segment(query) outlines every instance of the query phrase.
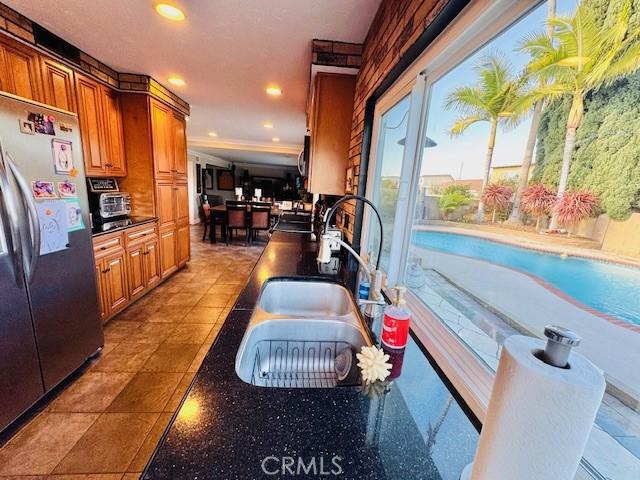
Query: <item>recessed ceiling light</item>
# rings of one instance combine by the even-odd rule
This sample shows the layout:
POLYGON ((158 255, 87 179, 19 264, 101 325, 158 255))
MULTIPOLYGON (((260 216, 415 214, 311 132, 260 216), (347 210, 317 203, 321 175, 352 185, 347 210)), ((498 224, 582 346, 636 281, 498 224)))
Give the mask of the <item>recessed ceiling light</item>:
POLYGON ((172 85, 179 86, 181 87, 186 85, 186 84, 185 80, 179 77, 170 77, 169 79, 168 77, 168 82, 172 84, 172 85))
POLYGON ((274 137, 273 136, 272 141, 278 143, 276 142, 280 142, 280 138, 276 137, 274 137))
POLYGON ((274 124, 267 122, 263 124, 263 127, 267 129, 273 129, 273 125, 274 124))
POLYGON ((166 18, 175 21, 181 21, 185 19, 185 14, 180 8, 175 5, 171 3, 164 2, 160 2, 155 4, 155 9, 157 13, 166 18))
POLYGON ((270 86, 266 88, 266 93, 273 96, 279 96, 283 94, 283 90, 279 87, 275 86, 270 86))
POLYGON ((207 134, 211 137, 217 137, 218 135, 215 131, 211 131, 207 134))

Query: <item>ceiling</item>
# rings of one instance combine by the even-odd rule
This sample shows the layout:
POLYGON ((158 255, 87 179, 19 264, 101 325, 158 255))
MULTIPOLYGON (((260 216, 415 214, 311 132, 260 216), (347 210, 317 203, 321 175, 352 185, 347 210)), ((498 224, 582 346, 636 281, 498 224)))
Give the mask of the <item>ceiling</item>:
POLYGON ((380 2, 373 0, 175 0, 188 17, 182 22, 172 22, 154 13, 153 0, 120 0, 98 1, 72 0, 2 0, 8 5, 118 71, 148 74, 172 90, 191 104, 188 137, 190 148, 223 157, 250 151, 255 161, 272 162, 277 159, 292 164, 301 147, 306 128, 305 111, 311 59, 311 39, 316 38, 359 43, 363 41, 380 2), (283 89, 284 95, 274 98, 265 94, 265 87, 274 83, 283 89), (165 81, 176 74, 186 81, 185 87, 173 87, 165 81), (273 130, 263 128, 265 121, 274 124, 273 130), (207 134, 213 130, 219 135, 214 139, 207 134), (272 142, 273 137, 281 138, 279 143, 272 142))

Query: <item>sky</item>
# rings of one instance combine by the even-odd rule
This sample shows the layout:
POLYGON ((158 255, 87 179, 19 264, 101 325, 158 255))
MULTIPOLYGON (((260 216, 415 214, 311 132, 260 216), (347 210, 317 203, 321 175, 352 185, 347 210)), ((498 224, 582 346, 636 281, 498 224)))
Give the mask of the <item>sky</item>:
MULTIPOLYGON (((455 110, 448 111, 444 109, 445 99, 452 88, 459 86, 473 86, 475 73, 472 68, 479 58, 498 47, 513 65, 515 74, 526 64, 528 57, 515 51, 520 41, 527 33, 544 31, 547 8, 546 4, 542 4, 473 54, 432 85, 427 121, 427 136, 437 143, 436 147, 425 149, 421 169, 421 175, 449 174, 456 179, 476 179, 482 177, 484 163, 489 133, 489 124, 485 122, 470 126, 460 137, 450 138, 448 130, 458 114, 455 110)), ((397 140, 405 136, 407 124, 405 115, 410 105, 407 97, 385 114, 386 125, 394 127, 402 122, 399 128, 385 130, 383 153, 384 160, 381 169, 382 176, 400 176, 403 147, 397 144, 397 140)), ((521 163, 530 127, 530 117, 517 127, 509 131, 498 130, 492 166, 512 165, 521 163)), ((567 14, 575 9, 576 0, 557 0, 557 14, 567 14)))

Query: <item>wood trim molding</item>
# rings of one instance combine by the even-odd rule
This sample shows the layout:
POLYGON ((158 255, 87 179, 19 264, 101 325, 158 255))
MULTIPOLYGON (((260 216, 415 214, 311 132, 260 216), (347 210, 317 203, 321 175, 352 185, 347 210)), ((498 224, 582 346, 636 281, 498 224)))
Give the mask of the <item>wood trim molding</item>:
POLYGON ((244 150, 289 155, 297 157, 303 148, 303 144, 288 144, 256 143, 228 140, 215 140, 205 137, 190 137, 188 141, 189 147, 204 147, 231 150, 244 150))

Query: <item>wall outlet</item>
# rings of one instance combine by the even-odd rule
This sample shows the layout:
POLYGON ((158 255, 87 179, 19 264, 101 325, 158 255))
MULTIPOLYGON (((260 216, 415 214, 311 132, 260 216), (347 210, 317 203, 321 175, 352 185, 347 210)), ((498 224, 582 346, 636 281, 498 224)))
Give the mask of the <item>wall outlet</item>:
MULTIPOLYGON (((342 240, 342 232, 339 228, 333 227, 329 227, 326 232, 329 236, 342 240)), ((331 252, 336 251, 340 251, 341 247, 341 246, 338 242, 333 240, 329 240, 329 244, 331 252)))

